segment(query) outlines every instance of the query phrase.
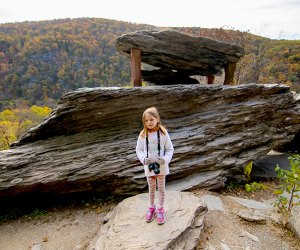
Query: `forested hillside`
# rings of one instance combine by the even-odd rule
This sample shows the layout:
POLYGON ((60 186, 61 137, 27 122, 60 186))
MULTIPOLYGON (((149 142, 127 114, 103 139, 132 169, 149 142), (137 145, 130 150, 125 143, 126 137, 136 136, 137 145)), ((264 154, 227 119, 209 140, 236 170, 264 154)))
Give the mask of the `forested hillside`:
POLYGON ((123 56, 116 52, 115 45, 115 41, 116 37, 124 33, 130 32, 141 29, 154 29, 147 25, 137 25, 129 23, 102 19, 66 19, 60 20, 37 22, 29 22, 10 24, 0 24, 0 100, 14 100, 20 98, 29 101, 29 104, 42 104, 51 105, 65 92, 76 89, 80 87, 113 86, 128 85, 130 77, 129 61, 123 56))
MULTIPOLYGON (((49 21, 0 24, 0 111, 9 108, 16 108, 15 103, 24 102, 29 105, 46 105, 52 107, 64 93, 82 87, 115 86, 124 86, 130 84, 130 75, 129 60, 117 52, 115 48, 115 39, 122 34, 138 30, 153 29, 159 30, 164 28, 141 24, 135 24, 126 22, 95 18, 82 18, 78 19, 66 19, 49 21)), ((290 85, 296 89, 300 89, 300 41, 271 40, 266 38, 255 36, 245 32, 220 29, 205 29, 204 28, 172 28, 195 36, 205 36, 224 41, 237 43, 245 47, 246 55, 237 66, 235 80, 238 83, 256 82, 261 83, 282 83, 290 85)))

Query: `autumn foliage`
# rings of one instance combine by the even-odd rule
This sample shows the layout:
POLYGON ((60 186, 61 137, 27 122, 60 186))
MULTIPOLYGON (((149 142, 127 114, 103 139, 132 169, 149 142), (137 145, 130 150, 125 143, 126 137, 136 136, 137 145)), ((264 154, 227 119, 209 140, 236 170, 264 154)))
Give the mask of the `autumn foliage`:
POLYGON ((235 84, 252 83, 270 83, 287 84, 295 91, 300 92, 300 40, 274 40, 254 35, 247 32, 242 32, 237 30, 215 29, 193 28, 177 28, 177 30, 195 36, 202 36, 218 40, 229 43, 238 44, 245 48, 246 54, 238 63, 235 73, 235 84))
POLYGON ((35 106, 18 108, 12 110, 6 109, 0 113, 0 150, 8 149, 10 144, 20 138, 20 136, 24 134, 28 129, 36 125, 41 122, 44 118, 50 114, 51 110, 49 107, 43 106, 45 107, 35 106))
MULTIPOLYGON (((81 87, 122 86, 130 84, 130 60, 117 52, 115 46, 116 38, 120 35, 138 30, 159 30, 167 28, 98 18, 79 18, 77 19, 66 19, 47 21, 0 24, 0 110, 5 109, 7 100, 15 100, 20 98, 28 100, 30 105, 41 105, 54 106, 56 102, 64 93, 81 87)), ((256 82, 261 83, 277 83, 288 84, 298 91, 300 87, 300 41, 273 40, 253 35, 247 32, 227 29, 208 29, 196 27, 176 28, 171 28, 193 36, 203 36, 226 42, 239 44, 245 48, 246 54, 238 63, 235 74, 235 84, 256 82)))
MULTIPOLYGON (((83 87, 130 86, 130 60, 116 51, 115 44, 116 38, 120 35, 139 30, 160 30, 168 28, 97 18, 77 18, 35 22, 0 24, 0 144, 0 148, 7 148, 10 143, 20 137, 20 135, 50 111, 45 107, 39 107, 34 105, 54 107, 58 99, 65 93, 83 87), (23 103, 32 108, 17 108, 17 103, 23 103), (42 109, 41 114, 37 109, 42 109)), ((167 29, 173 29, 196 37, 203 36, 225 42, 238 44, 245 48, 246 54, 237 64, 234 78, 235 84, 260 83, 276 83, 287 84, 294 90, 300 93, 300 40, 291 41, 287 40, 273 40, 232 29, 210 29, 195 27, 189 27, 179 28, 173 27, 167 29)))
POLYGON ((128 59, 116 52, 115 43, 116 37, 125 33, 140 29, 150 29, 150 25, 139 25, 122 22, 103 19, 82 18, 80 19, 69 19, 49 21, 0 24, 0 101, 0 110, 5 108, 4 100, 14 100, 21 98, 29 101, 30 105, 42 105, 53 106, 60 97, 65 93, 81 87, 120 86, 130 83, 130 63, 128 59))

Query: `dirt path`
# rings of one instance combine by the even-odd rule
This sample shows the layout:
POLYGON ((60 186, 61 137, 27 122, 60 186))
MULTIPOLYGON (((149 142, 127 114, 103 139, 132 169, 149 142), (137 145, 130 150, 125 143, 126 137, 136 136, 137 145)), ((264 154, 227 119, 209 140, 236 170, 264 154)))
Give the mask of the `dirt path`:
POLYGON ((82 250, 86 248, 97 232, 106 214, 114 208, 117 203, 110 202, 110 203, 91 204, 87 202, 79 206, 65 206, 58 208, 50 208, 47 212, 44 210, 39 210, 39 213, 35 212, 30 215, 26 215, 16 220, 11 220, 4 222, 0 222, 0 249, 3 250, 54 250, 82 250))
POLYGON ((5 250, 26 250, 31 249, 35 246, 38 249, 58 249, 64 250, 71 249, 85 249, 97 231, 97 230, 105 213, 98 213, 94 210, 89 208, 80 208, 82 209, 64 210, 53 212, 49 212, 45 215, 35 218, 20 219, 16 221, 12 221, 5 223, 0 226, 0 249, 5 250))
POLYGON ((227 245, 232 250, 239 250, 243 249, 252 250, 300 250, 300 244, 292 233, 269 218, 264 224, 248 222, 237 216, 238 212, 245 209, 243 206, 233 203, 230 198, 225 197, 221 197, 225 208, 225 212, 217 211, 209 211, 206 217, 205 225, 205 229, 201 237, 200 243, 197 249, 199 250, 210 249, 223 250, 227 248, 223 245, 227 245))
MULTIPOLYGON (((105 215, 115 207, 117 203, 103 204, 92 204, 86 203, 76 208, 70 208, 50 209, 46 214, 33 218, 26 216, 16 220, 1 222, 0 227, 0 249, 3 250, 64 250, 82 250, 86 248, 91 240, 97 232, 105 215)), ((225 212, 217 211, 209 211, 206 217, 205 228, 203 232, 197 249, 220 250, 228 249, 235 250, 241 249, 252 250, 299 250, 300 246, 299 242, 290 231, 275 223, 271 220, 267 220, 267 224, 250 223, 238 218, 237 213, 242 208, 225 195, 238 195, 245 198, 245 193, 236 191, 220 195, 225 208, 225 212)), ((268 198, 272 195, 270 191, 266 191, 253 195, 256 200, 268 198)), ((194 195, 201 196, 210 192, 202 190, 194 190, 194 195)), ((220 194, 212 193, 216 195, 220 194)))

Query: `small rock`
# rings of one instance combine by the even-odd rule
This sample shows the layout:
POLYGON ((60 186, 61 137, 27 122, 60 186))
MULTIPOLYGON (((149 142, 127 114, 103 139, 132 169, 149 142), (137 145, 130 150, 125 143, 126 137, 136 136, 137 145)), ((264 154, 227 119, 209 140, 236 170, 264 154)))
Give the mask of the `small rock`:
POLYGON ((229 246, 227 244, 222 241, 221 242, 221 246, 222 250, 230 250, 229 246))
POLYGON ((48 242, 49 241, 49 237, 47 236, 43 236, 42 240, 44 241, 42 242, 48 242))
POLYGON ((43 248, 41 243, 34 243, 31 249, 32 250, 42 250, 43 248))
POLYGON ((243 230, 243 234, 253 240, 253 241, 260 242, 257 236, 254 235, 249 233, 249 232, 243 230))
POLYGON ((241 218, 247 221, 252 222, 262 223, 266 223, 266 216, 263 214, 259 213, 255 211, 254 212, 250 211, 240 211, 237 215, 241 218))
POLYGON ((221 199, 220 198, 220 197, 212 195, 205 195, 200 198, 203 199, 206 203, 209 211, 210 210, 216 210, 223 211, 224 213, 223 203, 221 199))

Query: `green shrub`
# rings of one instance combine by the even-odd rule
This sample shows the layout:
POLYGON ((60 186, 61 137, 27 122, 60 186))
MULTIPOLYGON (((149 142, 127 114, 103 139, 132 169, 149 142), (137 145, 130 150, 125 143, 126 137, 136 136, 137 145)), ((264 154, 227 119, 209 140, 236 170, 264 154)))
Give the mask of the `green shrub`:
POLYGON ((263 190, 267 189, 267 186, 263 184, 255 182, 251 182, 253 183, 249 183, 245 184, 245 190, 248 192, 254 192, 259 190, 263 190))
POLYGON ((279 179, 279 189, 274 192, 277 196, 277 200, 274 204, 275 207, 278 207, 281 212, 286 212, 290 213, 291 210, 293 206, 300 205, 299 199, 299 195, 295 192, 300 192, 300 155, 296 154, 295 155, 288 157, 290 165, 290 170, 285 170, 280 168, 278 164, 276 165, 275 170, 279 179), (288 197, 282 195, 286 192, 288 195, 288 197), (298 199, 298 201, 294 200, 298 199))
POLYGON ((252 161, 248 163, 244 168, 244 174, 248 182, 251 178, 251 174, 253 165, 253 162, 252 161))

